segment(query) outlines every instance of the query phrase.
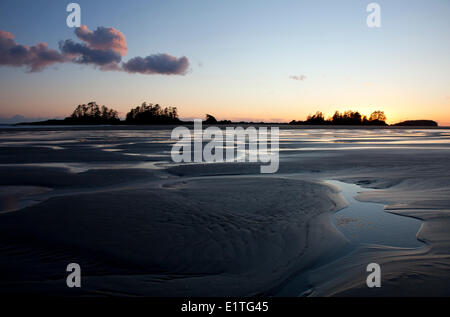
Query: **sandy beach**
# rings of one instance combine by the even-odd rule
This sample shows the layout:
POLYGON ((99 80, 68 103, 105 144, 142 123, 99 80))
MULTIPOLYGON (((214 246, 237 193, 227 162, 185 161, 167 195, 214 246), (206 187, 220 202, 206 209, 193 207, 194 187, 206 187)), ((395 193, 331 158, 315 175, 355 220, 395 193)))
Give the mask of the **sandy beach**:
MULTIPOLYGON (((5 272, 0 279, 0 293, 7 294, 154 296, 415 296, 450 296, 450 177, 450 129, 280 129, 280 167, 277 174, 261 176, 257 163, 174 164, 170 158, 170 128, 99 127, 91 128, 52 127, 24 128, 0 129, 0 271, 5 272), (330 184, 331 179, 360 186, 363 191, 354 198, 361 202, 380 204, 380 212, 391 213, 406 219, 413 218, 421 222, 415 236, 405 237, 419 242, 417 247, 390 246, 388 228, 381 232, 387 236, 384 244, 365 243, 347 236, 331 219, 350 206, 338 186, 330 184), (79 263, 83 269, 83 288, 76 290, 66 288, 66 264, 79 263), (369 290, 366 285, 366 265, 372 262, 380 263, 383 273, 382 288, 369 290)), ((360 221, 356 215, 352 223, 360 221)))

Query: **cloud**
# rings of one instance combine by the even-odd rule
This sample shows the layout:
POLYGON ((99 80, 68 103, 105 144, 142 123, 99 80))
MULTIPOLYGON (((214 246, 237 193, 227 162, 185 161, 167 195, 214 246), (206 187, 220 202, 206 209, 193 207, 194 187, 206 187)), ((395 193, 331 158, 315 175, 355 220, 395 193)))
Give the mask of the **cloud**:
POLYGON ((189 60, 185 57, 177 58, 167 54, 154 54, 156 55, 151 55, 144 58, 140 57, 136 57, 123 64, 123 69, 130 73, 153 74, 180 75, 184 75, 187 71, 189 66, 189 60))
POLYGON ((46 67, 55 63, 71 63, 91 65, 105 71, 122 71, 130 73, 176 75, 183 75, 187 73, 190 63, 187 57, 184 56, 179 58, 166 54, 156 54, 145 57, 135 57, 126 62, 122 62, 122 57, 126 55, 128 50, 124 34, 113 28, 99 27, 93 31, 90 30, 84 25, 75 29, 75 34, 81 42, 76 42, 70 39, 59 42, 59 51, 48 48, 47 44, 41 43, 31 47, 20 45, 14 41, 14 37, 11 33, 4 31, 0 31, 0 65, 6 65, 19 67, 24 66, 29 67, 31 71, 41 71, 46 67))
POLYGON ((75 29, 75 33, 77 37, 81 40, 86 43, 89 48, 99 50, 111 50, 123 56, 127 54, 128 49, 125 37, 123 33, 118 30, 113 28, 99 27, 94 31, 89 30, 86 25, 82 25, 82 26, 75 29))
POLYGON ((21 67, 22 66, 28 67, 31 72, 39 71, 50 65, 57 63, 61 63, 66 61, 65 57, 59 52, 53 49, 49 49, 47 43, 40 43, 30 47, 23 45, 17 44, 14 39, 14 35, 8 32, 0 30, 0 65, 21 67))
POLYGON ((59 43, 61 52, 73 62, 81 64, 89 64, 100 67, 101 70, 121 70, 120 63, 122 59, 122 56, 126 55, 128 49, 124 34, 118 30, 113 28, 99 27, 94 31, 89 30, 85 24, 75 29, 75 34, 83 43, 77 43, 71 40, 66 40, 59 43))
POLYGON ((71 58, 71 61, 76 63, 83 64, 92 64, 100 67, 107 70, 116 69, 120 69, 119 64, 122 58, 120 54, 115 51, 111 50, 107 50, 93 49, 85 45, 80 43, 76 43, 71 40, 67 40, 60 43, 60 49, 63 54, 69 58, 71 58))
POLYGON ((61 49, 64 54, 69 54, 80 55, 74 62, 86 64, 93 64, 101 67, 102 70, 121 70, 130 73, 153 74, 178 75, 185 75, 189 66, 189 60, 185 57, 177 58, 168 54, 156 54, 145 57, 136 57, 119 65, 122 56, 125 56, 128 50, 124 34, 113 28, 98 27, 95 31, 91 31, 84 25, 75 30, 76 36, 85 43, 80 44, 67 40, 61 44, 61 49))
POLYGON ((291 75, 289 78, 293 80, 299 81, 303 81, 307 78, 306 77, 305 75, 296 76, 298 75, 291 75))

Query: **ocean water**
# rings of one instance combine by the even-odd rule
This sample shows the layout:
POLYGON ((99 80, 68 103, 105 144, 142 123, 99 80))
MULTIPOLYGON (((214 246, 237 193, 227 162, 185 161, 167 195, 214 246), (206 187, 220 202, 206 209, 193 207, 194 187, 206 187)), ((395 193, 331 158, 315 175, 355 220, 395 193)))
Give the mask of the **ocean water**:
MULTIPOLYGON (((0 126, 0 146, 5 147, 25 146, 30 147, 48 147, 61 150, 72 146, 97 148, 103 151, 114 151, 129 155, 147 157, 151 155, 159 155, 164 158, 170 158, 170 145, 174 143, 170 138, 172 127, 158 126, 154 127, 128 126, 99 126, 91 127, 69 126, 53 127, 25 126, 0 126)), ((363 149, 386 149, 445 150, 450 148, 450 129, 296 129, 280 127, 280 155, 285 156, 295 155, 299 152, 328 151, 343 151, 363 149)))

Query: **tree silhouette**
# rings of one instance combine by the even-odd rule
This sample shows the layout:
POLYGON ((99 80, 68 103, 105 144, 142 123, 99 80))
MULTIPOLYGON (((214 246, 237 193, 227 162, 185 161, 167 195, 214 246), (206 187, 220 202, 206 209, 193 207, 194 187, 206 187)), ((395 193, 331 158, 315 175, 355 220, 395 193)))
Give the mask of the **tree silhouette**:
POLYGON ((352 111, 348 110, 343 113, 343 114, 338 111, 337 110, 331 119, 331 123, 337 125, 358 125, 362 124, 363 120, 363 118, 361 114, 357 111, 352 111))
POLYGON ((369 119, 357 111, 348 110, 343 113, 336 111, 332 117, 326 120, 324 114, 318 110, 315 115, 309 115, 306 121, 298 121, 294 120, 289 123, 292 125, 299 125, 303 124, 308 125, 330 125, 328 124, 337 125, 386 125, 386 116, 383 111, 376 111, 372 113, 369 119))
POLYGON ((215 117, 209 114, 206 114, 206 118, 205 123, 208 124, 217 124, 218 122, 215 117))
POLYGON ((116 124, 120 122, 117 111, 109 108, 105 106, 99 107, 96 102, 91 102, 87 104, 78 105, 70 117, 66 118, 64 121, 70 124, 116 124))
POLYGON ((378 111, 374 111, 370 116, 369 121, 374 121, 385 122, 387 120, 386 116, 383 111, 382 111, 376 110, 378 111))
POLYGON ((317 111, 316 114, 308 116, 306 121, 304 122, 307 124, 325 124, 325 118, 323 113, 319 111, 317 111))
POLYGON ((133 124, 162 124, 179 123, 178 113, 176 107, 169 107, 163 108, 158 104, 154 105, 154 104, 144 102, 142 105, 130 110, 130 111, 126 116, 126 123, 133 124))

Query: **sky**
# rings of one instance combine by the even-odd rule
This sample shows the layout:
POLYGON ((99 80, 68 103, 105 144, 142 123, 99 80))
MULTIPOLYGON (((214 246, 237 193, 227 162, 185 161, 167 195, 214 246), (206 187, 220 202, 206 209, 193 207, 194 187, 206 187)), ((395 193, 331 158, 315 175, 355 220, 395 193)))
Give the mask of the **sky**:
POLYGON ((450 0, 398 0, 376 1, 381 7, 381 28, 368 28, 366 21, 368 14, 365 7, 373 1, 351 0, 308 1, 294 0, 163 0, 159 1, 139 0, 78 0, 81 10, 81 29, 69 28, 66 23, 68 1, 56 0, 1 0, 0 5, 0 61, 0 118, 61 118, 69 115, 77 105, 92 101, 115 108, 123 118, 129 110, 145 101, 166 106, 176 106, 182 118, 202 118, 207 113, 221 119, 284 122, 303 119, 319 110, 330 116, 336 111, 357 110, 367 115, 376 110, 384 110, 390 123, 406 120, 431 119, 450 126, 450 0), (13 46, 22 50, 10 51, 13 46))

